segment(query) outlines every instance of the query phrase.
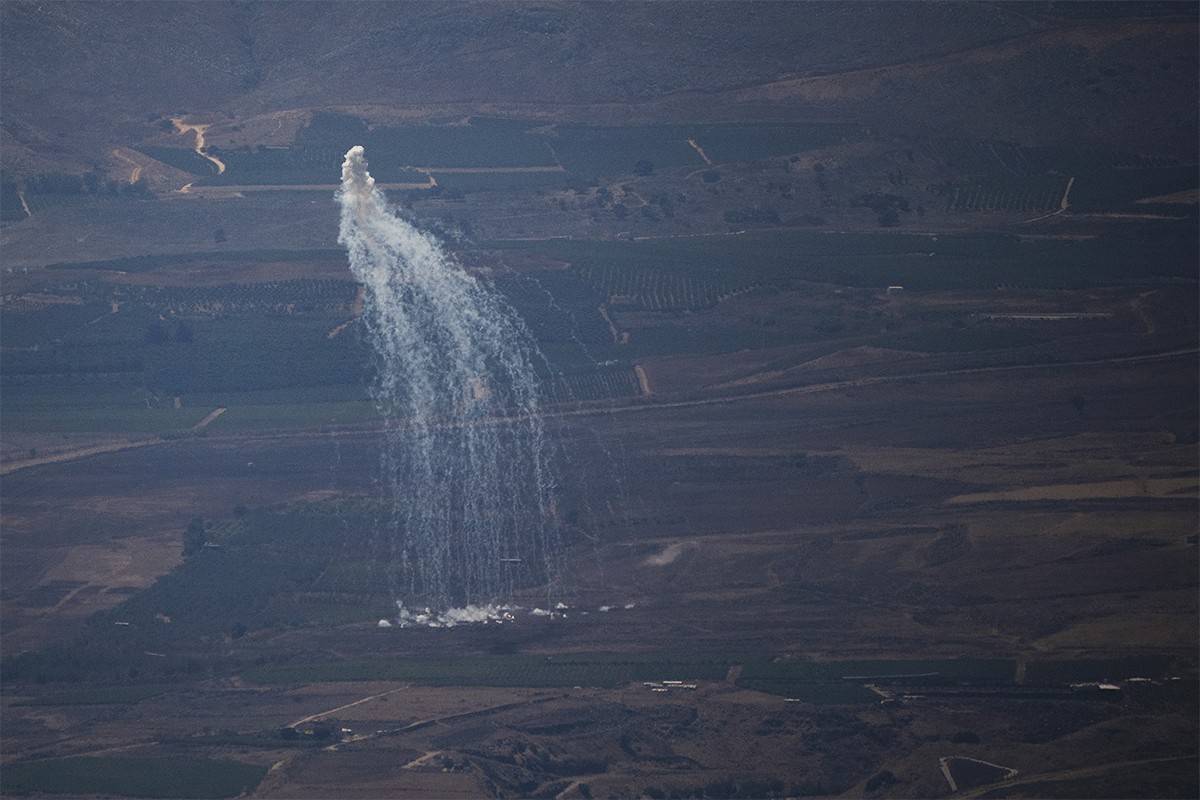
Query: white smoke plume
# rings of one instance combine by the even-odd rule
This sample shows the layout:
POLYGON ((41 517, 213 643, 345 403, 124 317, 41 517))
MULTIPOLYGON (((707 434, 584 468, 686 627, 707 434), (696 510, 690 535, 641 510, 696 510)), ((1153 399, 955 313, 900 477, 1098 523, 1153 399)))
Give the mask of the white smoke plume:
POLYGON ((540 385, 532 365, 540 356, 523 322, 491 287, 462 269, 433 238, 397 215, 371 177, 361 145, 347 152, 342 170, 340 243, 346 247, 352 272, 365 288, 362 321, 374 351, 376 376, 371 393, 386 423, 380 467, 385 504, 388 509, 380 556, 388 560, 394 598, 442 609, 503 604, 516 588, 551 583, 559 537, 552 513, 553 469, 540 411, 540 385))

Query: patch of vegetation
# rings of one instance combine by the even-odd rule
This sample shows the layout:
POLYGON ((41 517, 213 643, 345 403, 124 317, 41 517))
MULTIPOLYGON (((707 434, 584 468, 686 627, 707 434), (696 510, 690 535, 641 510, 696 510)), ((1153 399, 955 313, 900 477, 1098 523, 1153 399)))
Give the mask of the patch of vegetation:
POLYGON ((943 189, 946 199, 946 207, 953 211, 1023 211, 1027 212, 1050 211, 1059 209, 1069 179, 1059 176, 998 176, 948 185, 943 189))
POLYGON ((615 398, 641 395, 641 386, 635 371, 624 365, 618 365, 612 368, 606 368, 573 375, 564 375, 556 378, 550 385, 548 399, 552 402, 567 402, 596 401, 615 398))
POLYGON ((614 308, 636 308, 646 310, 694 310, 713 306, 724 297, 747 287, 723 276, 699 274, 684 274, 667 270, 619 265, 603 266, 586 265, 573 270, 614 308))
POLYGON ((6 763, 1 779, 5 794, 31 792, 165 798, 220 798, 237 796, 255 787, 267 773, 267 767, 234 761, 190 758, 82 757, 6 763))

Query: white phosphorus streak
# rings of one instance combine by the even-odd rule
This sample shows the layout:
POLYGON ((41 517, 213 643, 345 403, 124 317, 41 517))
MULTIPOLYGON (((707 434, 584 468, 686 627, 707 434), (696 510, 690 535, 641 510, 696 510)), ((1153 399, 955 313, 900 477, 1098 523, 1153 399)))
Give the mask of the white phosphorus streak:
POLYGON ((370 176, 361 145, 346 153, 338 199, 341 207, 339 242, 347 248, 352 273, 365 289, 361 319, 376 360, 372 394, 385 422, 381 461, 385 513, 380 556, 387 562, 393 598, 438 608, 506 602, 516 587, 550 584, 558 534, 552 517, 550 452, 540 411, 539 381, 532 366, 539 353, 523 322, 491 286, 462 269, 434 239, 398 216, 370 176))

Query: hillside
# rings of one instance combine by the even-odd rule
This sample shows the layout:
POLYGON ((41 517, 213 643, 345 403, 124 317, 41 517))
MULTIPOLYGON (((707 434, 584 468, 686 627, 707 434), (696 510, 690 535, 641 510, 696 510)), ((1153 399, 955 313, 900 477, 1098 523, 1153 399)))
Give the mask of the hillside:
POLYGON ((1195 3, 1082 5, 881 3, 629 4, 617 6, 568 3, 182 3, 6 3, 0 12, 5 44, 0 75, 4 86, 3 159, 4 170, 118 168, 110 150, 154 137, 160 120, 179 114, 230 125, 301 109, 336 108, 391 119, 487 112, 580 121, 851 120, 885 130, 1012 139, 1025 144, 1075 143, 1175 156, 1190 151, 1197 137, 1195 3))

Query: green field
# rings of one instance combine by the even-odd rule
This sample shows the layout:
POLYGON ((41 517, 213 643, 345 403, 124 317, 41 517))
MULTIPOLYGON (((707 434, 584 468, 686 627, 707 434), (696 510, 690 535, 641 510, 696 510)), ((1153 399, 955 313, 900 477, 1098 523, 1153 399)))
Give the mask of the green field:
POLYGON ((381 419, 373 403, 367 401, 334 403, 283 403, 264 405, 232 405, 209 426, 213 432, 249 431, 279 428, 307 428, 329 426, 377 424, 381 419))
POLYGON ((82 407, 66 409, 32 409, 14 410, 6 407, 0 416, 5 430, 12 432, 142 434, 166 434, 188 430, 202 419, 212 409, 204 408, 141 408, 127 406, 123 407, 82 407))
POLYGON ((758 124, 732 124, 704 126, 694 133, 694 138, 712 162, 719 164, 724 163, 754 161, 771 157, 779 157, 822 148, 863 138, 863 132, 858 125, 851 123, 807 123, 786 125, 758 124))
POLYGON ((542 688, 580 686, 610 688, 638 681, 685 680, 723 680, 731 662, 724 659, 689 655, 599 653, 595 654, 483 656, 430 659, 361 660, 256 668, 245 671, 242 677, 251 682, 266 685, 283 685, 321 681, 408 681, 433 686, 478 686, 542 688))
POLYGON ((622 265, 600 266, 587 265, 575 270, 600 296, 606 298, 614 308, 631 307, 647 310, 692 310, 714 306, 723 297, 748 286, 732 278, 703 274, 686 274, 663 269, 631 267, 622 265))
POLYGON ((1194 225, 1163 225, 1152 238, 1137 229, 1085 240, 1023 240, 1007 234, 967 234, 945 235, 861 233, 826 233, 797 230, 749 232, 740 235, 684 237, 633 241, 558 239, 524 242, 489 242, 489 248, 523 250, 572 263, 580 271, 639 270, 726 280, 737 284, 813 282, 878 288, 896 284, 912 289, 990 289, 1000 286, 1043 288, 1084 288, 1163 278, 1194 278, 1196 255, 1200 248, 1194 225))
POLYGON ((6 763, 0 781, 5 795, 20 793, 38 793, 123 796, 161 798, 221 798, 237 796, 255 787, 267 773, 267 767, 226 760, 183 758, 104 757, 100 758, 68 758, 6 763))
POLYGON ((129 705, 158 696, 168 691, 169 687, 152 685, 129 685, 123 686, 104 687, 86 690, 59 692, 29 699, 15 704, 21 706, 64 706, 87 705, 129 705))

